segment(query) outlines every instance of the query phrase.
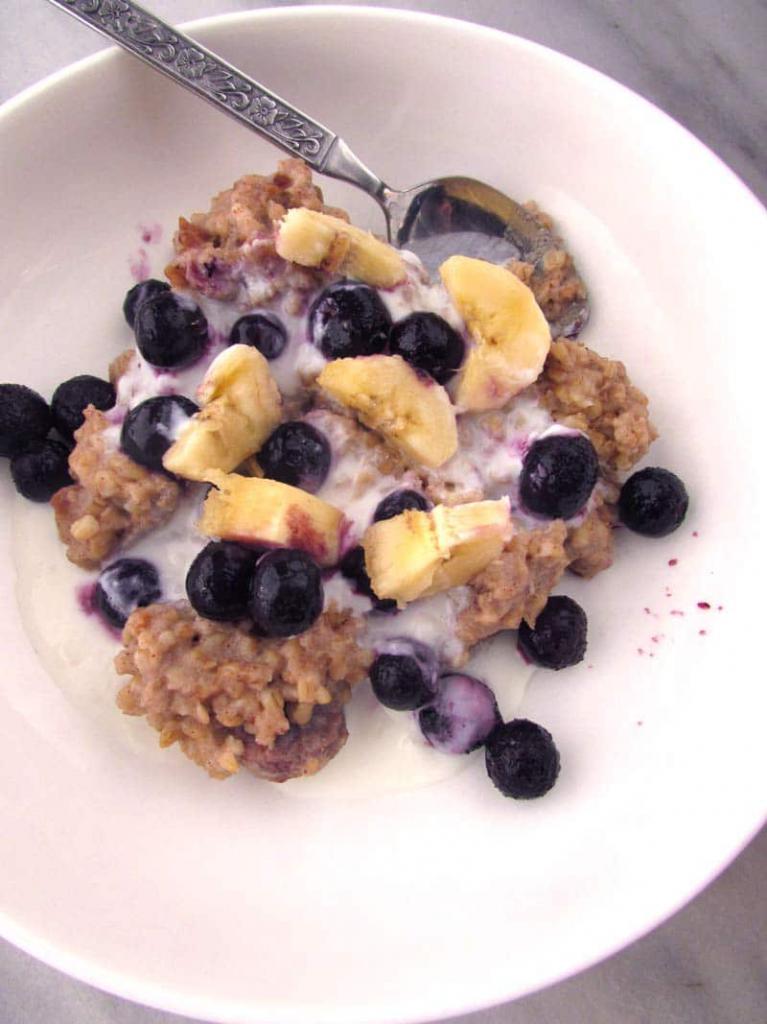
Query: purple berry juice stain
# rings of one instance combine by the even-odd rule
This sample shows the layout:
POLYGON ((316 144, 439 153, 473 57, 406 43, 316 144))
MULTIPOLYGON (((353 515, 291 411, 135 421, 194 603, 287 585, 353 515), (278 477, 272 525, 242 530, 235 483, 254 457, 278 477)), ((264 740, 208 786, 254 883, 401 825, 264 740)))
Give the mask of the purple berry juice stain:
POLYGON ((77 586, 75 590, 77 602, 80 609, 86 616, 93 617, 112 639, 121 640, 121 631, 115 628, 100 615, 94 603, 94 597, 97 584, 95 581, 77 586))
POLYGON ((88 616, 95 614, 93 599, 96 586, 94 581, 89 583, 80 585, 76 587, 76 598, 81 611, 88 616))
POLYGON ((139 225, 138 229, 141 239, 144 244, 157 244, 161 241, 163 232, 161 224, 155 223, 144 225, 139 225))
POLYGON ((129 258, 129 267, 131 275, 137 283, 145 280, 151 276, 151 269, 147 253, 144 248, 140 248, 134 257, 129 258))

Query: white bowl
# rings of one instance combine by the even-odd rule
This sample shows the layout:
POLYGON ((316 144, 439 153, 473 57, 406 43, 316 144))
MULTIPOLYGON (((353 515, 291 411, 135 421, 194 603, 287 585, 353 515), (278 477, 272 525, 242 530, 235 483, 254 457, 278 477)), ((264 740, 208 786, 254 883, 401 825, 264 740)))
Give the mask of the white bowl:
MULTIPOLYGON (((480 177, 520 198, 535 197, 557 216, 591 288, 595 313, 583 341, 627 363, 636 382, 649 392, 661 438, 648 461, 679 471, 693 496, 689 519, 675 535, 656 542, 620 535, 618 565, 589 584, 566 584, 590 612, 588 661, 572 672, 536 675, 522 711, 552 729, 562 752, 562 777, 549 797, 529 804, 503 800, 487 782, 481 763, 439 785, 369 798, 302 801, 246 778, 215 785, 176 752, 155 753, 146 726, 111 709, 115 680, 105 677, 101 702, 78 701, 76 667, 67 676, 45 651, 46 672, 23 628, 11 569, 2 575, 0 632, 7 665, 0 694, 0 929, 11 941, 67 972, 129 998, 197 1017, 243 1023, 413 1021, 466 1011, 521 995, 581 969, 639 936, 695 894, 734 856, 762 822, 765 687, 759 683, 765 482, 761 412, 766 374, 761 307, 767 216, 743 185, 695 139, 651 106, 609 79, 532 43, 464 23, 387 10, 318 7, 255 12, 210 20, 191 29, 208 44, 337 130, 389 182, 403 186, 453 171, 480 177)), ((100 372, 127 337, 119 306, 140 241, 137 225, 163 224, 166 244, 177 215, 204 208, 209 196, 245 172, 273 168, 277 152, 125 55, 108 52, 55 76, 8 104, 1 117, 3 231, 0 378, 27 382, 45 393, 74 372, 100 372)), ((2 553, 9 568, 15 556, 11 516, 48 515, 17 500, 3 481, 2 553)), ((325 192, 363 222, 381 227, 370 201, 330 181, 325 192)), ((34 580, 42 595, 57 566, 42 559, 34 580)), ((160 270, 163 246, 144 246, 160 270)))

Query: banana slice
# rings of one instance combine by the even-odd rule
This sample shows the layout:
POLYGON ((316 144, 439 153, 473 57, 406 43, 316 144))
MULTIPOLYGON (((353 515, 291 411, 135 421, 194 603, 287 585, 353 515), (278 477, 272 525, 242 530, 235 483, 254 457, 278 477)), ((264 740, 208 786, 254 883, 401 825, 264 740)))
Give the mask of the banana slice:
POLYGON ((303 490, 270 479, 252 478, 212 471, 206 479, 215 486, 207 495, 198 528, 206 536, 252 544, 265 543, 305 550, 323 567, 338 563, 341 534, 345 519, 340 510, 303 490))
POLYGON ((307 267, 313 267, 351 277, 375 287, 389 288, 404 280, 406 276, 406 267, 399 253, 391 246, 371 234, 336 217, 303 208, 289 210, 280 224, 276 240, 276 248, 279 255, 285 259, 307 267))
POLYGON ((419 374, 400 356, 374 355, 340 359, 328 362, 316 380, 319 387, 338 402, 357 412, 361 421, 381 434, 415 463, 435 468, 447 461, 457 451, 458 443, 455 413, 446 390, 429 377, 419 374))
POLYGON ((279 390, 264 356, 252 346, 237 344, 229 347, 212 362, 198 390, 198 394, 202 407, 182 429, 176 441, 164 455, 163 464, 170 473, 192 480, 204 481, 211 470, 231 471, 258 450, 281 420, 281 400, 279 390))
POLYGON ((509 498, 503 498, 496 501, 473 502, 451 507, 439 505, 429 512, 408 510, 393 518, 375 523, 367 529, 362 539, 366 568, 377 597, 397 600, 399 605, 464 584, 484 569, 502 550, 512 533, 509 498))
POLYGON ((466 323, 474 342, 459 373, 455 394, 456 403, 461 410, 476 411, 500 408, 513 396, 534 382, 541 373, 551 342, 549 326, 530 289, 504 267, 464 256, 452 256, 440 266, 440 274, 450 296, 466 323))

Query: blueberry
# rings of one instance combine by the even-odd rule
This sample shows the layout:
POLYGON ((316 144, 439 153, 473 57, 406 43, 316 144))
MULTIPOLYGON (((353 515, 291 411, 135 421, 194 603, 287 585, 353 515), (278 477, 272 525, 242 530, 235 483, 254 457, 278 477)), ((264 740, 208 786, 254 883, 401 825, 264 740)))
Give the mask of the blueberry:
POLYGON ((115 404, 116 394, 113 385, 107 381, 91 375, 78 375, 60 384, 53 393, 51 408, 54 425, 64 438, 71 438, 75 430, 81 426, 84 420, 84 410, 89 404, 102 411, 109 409, 115 404))
POLYGON ((391 353, 399 355, 415 367, 428 373, 440 384, 445 384, 459 368, 464 358, 465 348, 463 339, 442 317, 430 312, 416 312, 395 323, 391 331, 389 344, 391 353))
POLYGON ((310 556, 301 550, 283 548, 269 551, 258 560, 251 582, 249 608, 257 633, 272 637, 287 637, 305 632, 316 620, 322 611, 324 598, 322 581, 320 569, 310 556))
POLYGON ((548 668, 557 670, 572 666, 583 660, 587 645, 587 618, 583 609, 569 596, 551 596, 537 618, 533 628, 524 621, 520 624, 518 639, 519 649, 529 662, 548 668))
POLYGON ((136 312, 139 306, 147 299, 159 294, 170 290, 170 284, 156 279, 148 279, 133 286, 126 294, 123 304, 123 312, 129 327, 134 327, 136 312))
POLYGON ((549 518, 568 519, 577 514, 587 502, 596 483, 599 469, 597 454, 590 440, 583 434, 555 434, 539 439, 533 443, 525 456, 520 481, 520 494, 523 505, 531 512, 549 518))
POLYGON ((373 522, 381 521, 392 518, 407 510, 413 510, 428 511, 431 506, 429 501, 420 493, 411 489, 401 489, 390 493, 378 504, 373 515, 373 522))
POLYGON ((497 727, 486 742, 485 755, 487 773, 494 785, 505 796, 517 799, 529 799, 542 796, 552 788, 556 781, 560 768, 560 757, 551 735, 546 729, 526 719, 516 719, 497 727))
POLYGON ((12 456, 23 450, 28 446, 45 438, 51 426, 51 414, 47 403, 38 393, 23 385, 3 382, 0 386, 0 456, 12 456))
POLYGON ((480 747, 491 733, 502 722, 493 692, 480 680, 464 674, 449 674, 440 678, 436 698, 419 712, 418 721, 422 733, 429 744, 443 753, 456 754, 468 753, 480 747))
POLYGON ((183 396, 174 395, 153 397, 142 402, 130 410, 124 420, 121 432, 121 446, 124 452, 139 464, 156 471, 163 471, 162 457, 174 441, 176 433, 186 420, 198 411, 198 407, 189 399, 183 396))
POLYGON ((650 467, 637 472, 626 481, 621 489, 618 506, 619 518, 624 525, 637 533, 651 537, 662 537, 676 530, 685 518, 689 504, 689 499, 684 483, 673 473, 662 468, 650 467))
POLYGON ((266 477, 315 493, 322 485, 328 474, 331 458, 330 445, 325 435, 309 424, 301 421, 289 421, 278 426, 264 443, 257 455, 258 462, 266 477))
POLYGON ((47 502, 61 488, 74 483, 69 471, 68 463, 69 451, 66 445, 56 440, 48 439, 32 443, 22 452, 12 457, 10 466, 12 478, 18 492, 27 499, 39 502, 47 502))
POLYGON ((208 328, 206 319, 198 307, 170 291, 162 291, 140 303, 136 310, 134 327, 137 346, 141 354, 151 365, 163 368, 181 368, 195 361, 202 354, 208 339, 208 328))
POLYGON ((384 706, 397 711, 415 710, 433 699, 437 688, 438 662, 432 649, 421 643, 405 638, 396 638, 383 643, 372 665, 370 675, 373 693, 384 706))
POLYGON ((257 560, 266 549, 247 548, 234 542, 218 541, 207 544, 192 562, 186 577, 186 592, 191 605, 202 617, 220 621, 233 621, 247 616, 251 582, 257 560))
POLYGON ((360 545, 348 550, 339 563, 339 568, 343 577, 353 584, 356 591, 372 601, 374 610, 382 612, 390 612, 396 610, 396 601, 389 599, 379 599, 373 590, 369 576, 366 570, 364 550, 360 545))
POLYGON ((285 327, 275 316, 257 313, 244 316, 237 320, 231 330, 229 337, 229 344, 244 344, 257 348, 267 360, 275 360, 281 355, 285 348, 288 339, 285 327))
POLYGON ((309 326, 311 339, 320 349, 327 359, 333 359, 380 353, 385 349, 391 327, 391 318, 378 293, 368 286, 351 282, 342 282, 332 285, 322 292, 311 308, 309 316, 309 326))
POLYGON ((130 615, 136 608, 146 606, 160 600, 162 594, 158 572, 150 562, 139 558, 122 558, 112 563, 100 573, 93 595, 93 606, 109 624, 117 628, 122 628, 130 615))

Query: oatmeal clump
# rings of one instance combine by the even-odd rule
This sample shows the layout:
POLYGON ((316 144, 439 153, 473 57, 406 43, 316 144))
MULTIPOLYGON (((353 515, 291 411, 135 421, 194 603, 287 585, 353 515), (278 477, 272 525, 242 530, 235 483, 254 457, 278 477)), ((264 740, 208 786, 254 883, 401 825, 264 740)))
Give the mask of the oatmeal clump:
POLYGON ((586 347, 571 341, 560 340, 553 342, 537 387, 543 404, 558 422, 586 433, 592 441, 601 461, 612 470, 629 470, 645 453, 658 434, 649 419, 647 396, 630 382, 623 364, 601 356, 586 347))
POLYGON ((272 747, 265 747, 255 742, 247 733, 243 733, 244 747, 241 763, 252 774, 267 781, 278 782, 314 774, 324 767, 342 748, 348 737, 343 706, 335 701, 329 704, 316 706, 309 721, 305 724, 292 723, 288 732, 278 736, 272 747))
POLYGON ((178 230, 174 240, 176 255, 166 269, 166 275, 174 288, 191 288, 209 297, 229 301, 239 301, 250 307, 265 304, 282 292, 287 292, 288 311, 298 313, 303 310, 307 294, 322 284, 323 274, 283 261, 275 251, 276 226, 289 209, 300 207, 330 214, 348 221, 346 211, 324 205, 321 189, 312 182, 311 171, 303 161, 291 158, 279 162, 277 173, 268 176, 248 175, 240 178, 233 186, 213 198, 209 212, 193 214, 190 219, 180 218, 178 230))
POLYGON ((471 593, 468 603, 458 616, 457 636, 467 648, 503 629, 516 629, 522 620, 533 623, 568 564, 569 559, 565 549, 567 529, 562 520, 555 520, 540 529, 516 532, 500 556, 468 584, 471 593))
POLYGON ((84 569, 98 568, 104 559, 114 551, 167 521, 177 506, 181 492, 180 485, 163 474, 150 471, 107 443, 105 432, 110 424, 103 413, 90 406, 86 409, 84 423, 75 433, 75 446, 69 457, 70 472, 77 482, 58 491, 51 500, 60 539, 67 547, 67 558, 84 569))
POLYGON ((564 333, 568 336, 575 334, 584 326, 587 318, 586 306, 587 290, 575 267, 572 257, 563 246, 563 241, 556 233, 552 219, 533 202, 527 202, 525 207, 538 223, 552 235, 552 244, 535 264, 511 259, 505 266, 517 277, 530 287, 546 319, 552 324, 570 324, 564 333))
POLYGON ((136 363, 137 355, 135 348, 130 348, 123 351, 110 362, 108 372, 109 380, 116 389, 120 380, 132 367, 136 363))
POLYGON ((601 497, 581 523, 568 529, 565 545, 565 550, 568 560, 568 568, 573 572, 585 578, 591 578, 612 565, 614 558, 613 529, 617 518, 615 506, 601 497))
POLYGON ((178 742, 183 752, 215 778, 226 778, 243 766, 274 782, 318 771, 341 747, 347 735, 340 706, 349 697, 352 686, 365 678, 372 656, 356 643, 361 621, 346 611, 327 609, 308 631, 288 639, 262 639, 251 634, 248 622, 234 624, 211 621, 196 614, 186 601, 151 605, 132 612, 123 632, 123 648, 114 661, 118 674, 131 676, 116 698, 121 711, 131 715, 143 715, 159 733, 162 747, 178 742))
MULTIPOLYGON (((547 251, 536 264, 513 260, 506 264, 508 269, 532 290, 538 304, 547 320, 553 324, 562 321, 572 307, 582 305, 587 297, 585 286, 575 270, 572 258, 566 250, 555 248, 547 251)), ((582 327, 584 323, 578 322, 573 326, 573 331, 582 327)))

